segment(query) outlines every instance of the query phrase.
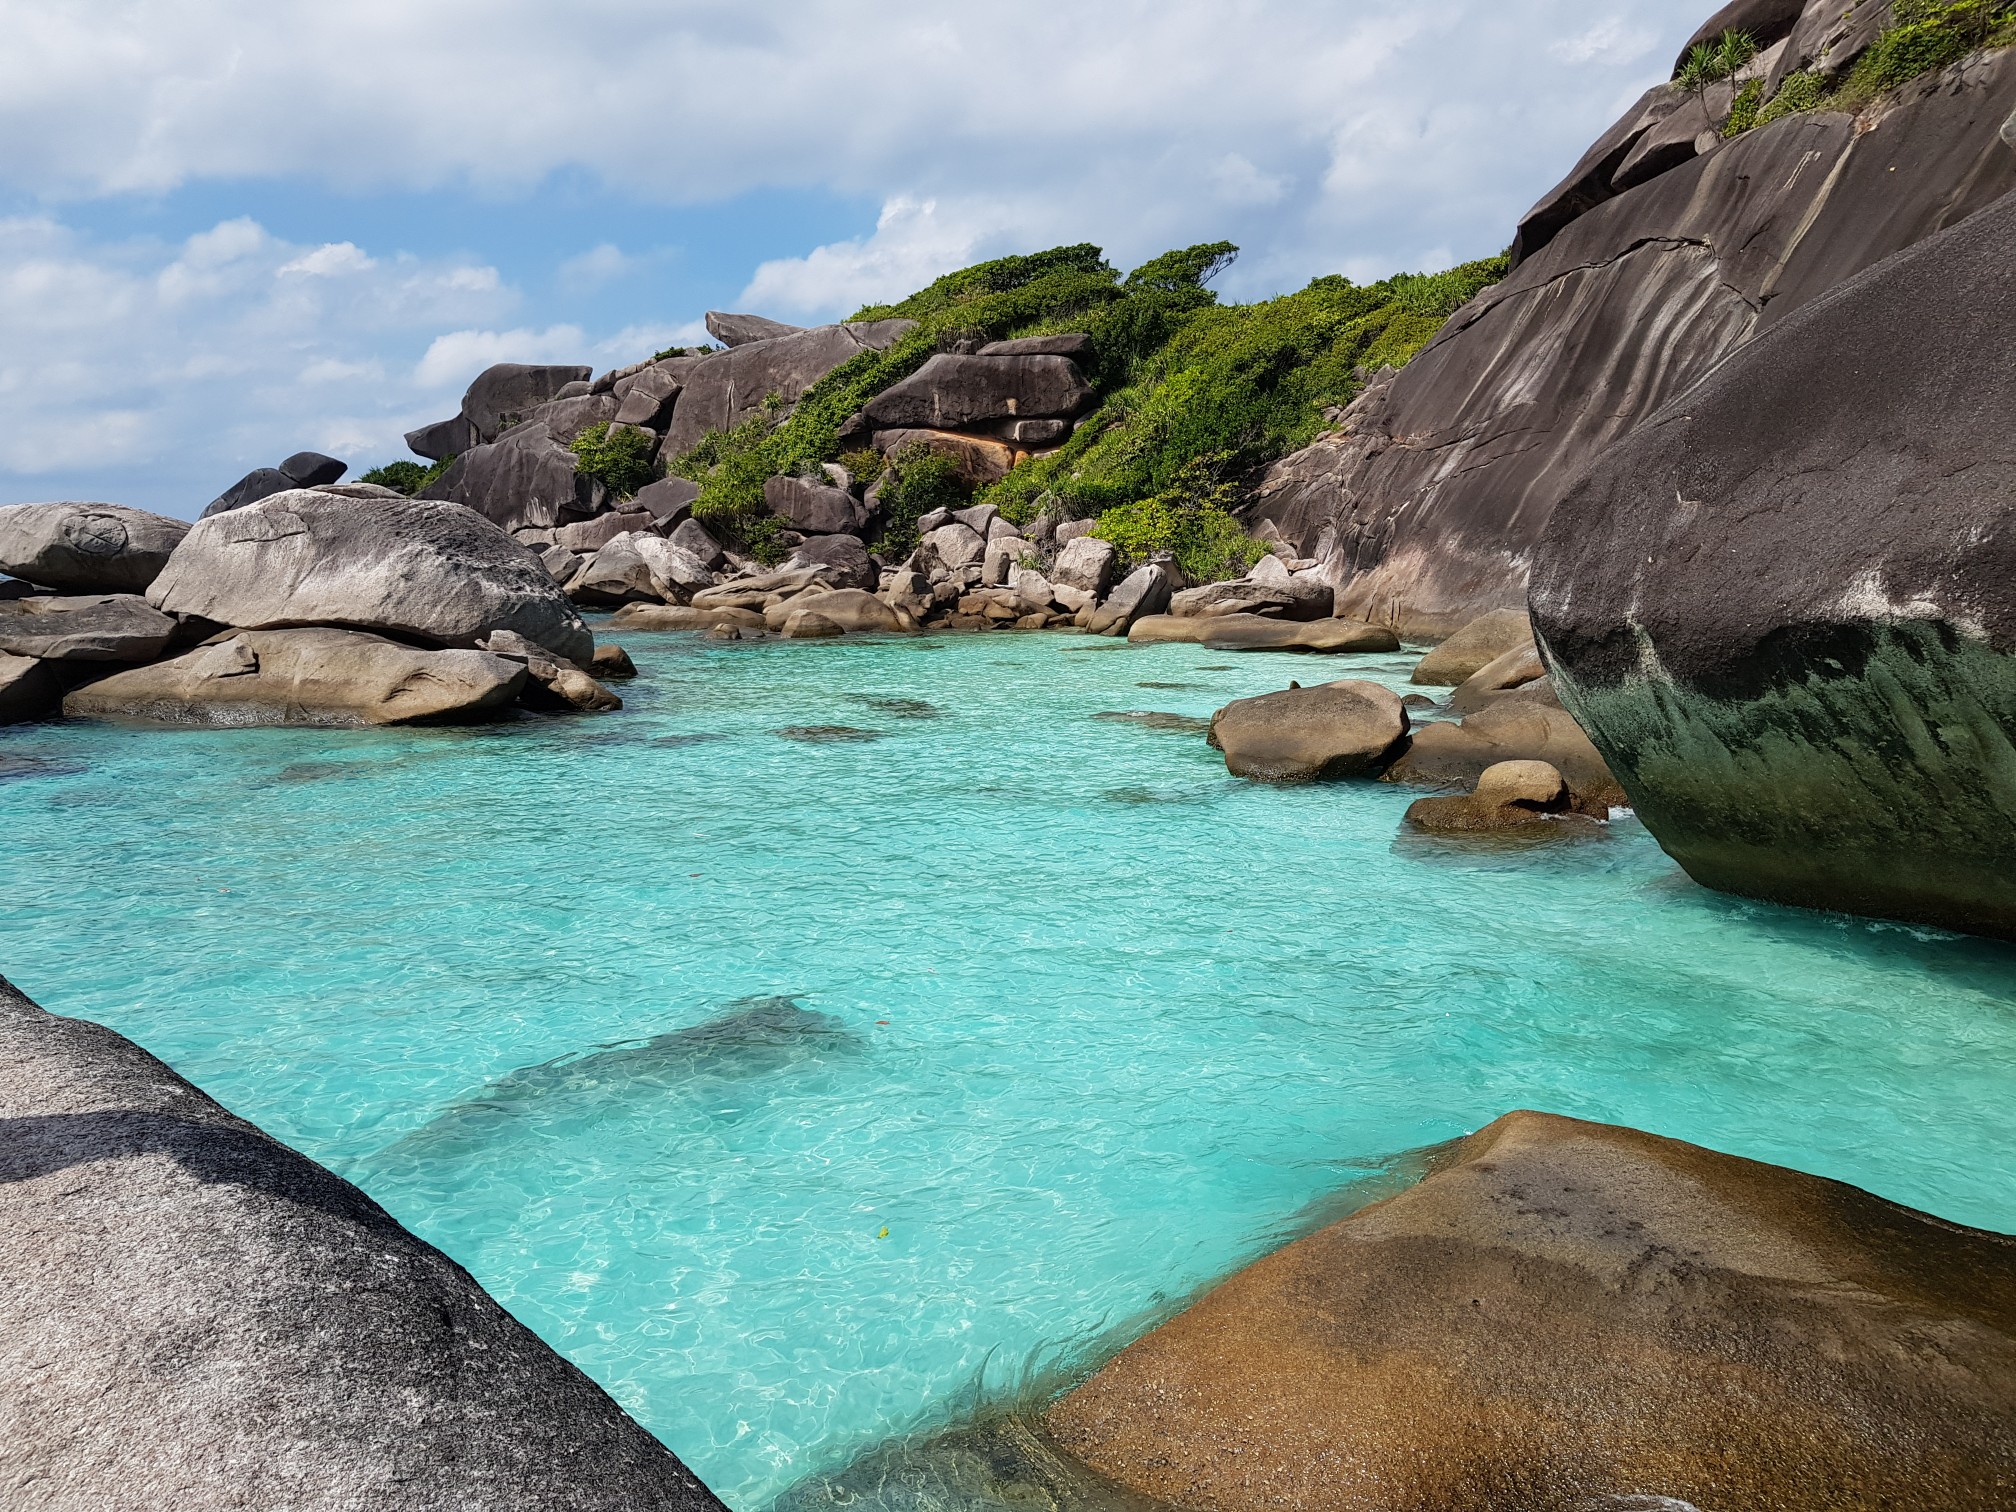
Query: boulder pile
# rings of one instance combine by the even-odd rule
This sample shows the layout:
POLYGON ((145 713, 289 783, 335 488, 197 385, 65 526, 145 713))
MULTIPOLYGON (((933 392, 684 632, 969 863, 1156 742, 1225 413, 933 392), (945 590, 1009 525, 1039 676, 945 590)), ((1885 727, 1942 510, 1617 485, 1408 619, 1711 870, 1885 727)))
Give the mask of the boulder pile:
POLYGON ((592 663, 621 676, 628 658, 598 656, 592 634, 537 557, 490 522, 455 504, 411 500, 366 484, 287 489, 209 512, 193 526, 119 506, 64 502, 0 507, 0 626, 0 722, 53 714, 203 724, 386 724, 488 718, 521 701, 533 707, 599 709, 621 705, 586 669, 592 663))

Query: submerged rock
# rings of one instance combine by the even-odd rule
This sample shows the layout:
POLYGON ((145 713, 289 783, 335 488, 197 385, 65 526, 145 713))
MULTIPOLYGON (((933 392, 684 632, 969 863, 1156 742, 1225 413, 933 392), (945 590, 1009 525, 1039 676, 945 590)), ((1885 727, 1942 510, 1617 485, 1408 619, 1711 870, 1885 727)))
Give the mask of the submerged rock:
POLYGON ((326 627, 242 632, 163 662, 126 670, 76 688, 63 699, 63 712, 73 717, 134 719, 168 723, 233 726, 272 725, 349 726, 456 720, 484 716, 509 705, 526 686, 527 665, 478 650, 424 650, 361 632, 326 627))
POLYGON ((197 523, 148 593, 149 602, 162 611, 242 628, 335 625, 405 635, 446 646, 470 647, 496 629, 513 630, 568 660, 584 663, 593 652, 593 636, 539 559, 478 514, 453 504, 406 500, 345 500, 309 491, 284 493, 197 523))
POLYGON ((2016 1241, 1932 1218, 1838 1183, 1618 1127, 1520 1111, 1441 1151, 1428 1178, 1252 1265, 1124 1352, 1048 1414, 1064 1447, 1129 1489, 1183 1506, 1247 1512, 1291 1506, 1311 1512, 1577 1512, 1598 1507, 1807 1508, 1859 1506, 1926 1512, 1999 1505, 2016 1472, 2016 1241))
POLYGON ((1209 727, 1209 743, 1223 752, 1228 771, 1235 776, 1282 782, 1351 777, 1378 771, 1405 746, 1410 721, 1396 694, 1370 681, 1346 680, 1233 701, 1215 713, 1209 727))
POLYGON ((1566 499, 1537 559, 1532 607, 1567 703, 1590 732, 1649 829, 1697 882, 1788 903, 1900 918, 2016 938, 2016 437, 2007 420, 2016 409, 2016 287, 2009 274, 2016 199, 2008 198, 1873 269, 1764 335, 1600 460, 1566 499))
POLYGON ((635 603, 618 610, 612 618, 612 623, 626 628, 664 631, 707 630, 720 626, 761 631, 766 626, 762 614, 748 609, 729 607, 675 606, 635 603))
POLYGON ((0 505, 0 572, 45 588, 80 593, 138 593, 147 590, 191 528, 188 523, 120 505, 71 502, 0 505))
POLYGON ((359 1189, 232 1115, 134 1044, 93 1023, 50 1016, 3 982, 0 989, 0 1218, 9 1236, 0 1264, 0 1377, 34 1387, 0 1394, 0 1481, 51 1512, 130 1508, 457 1508, 480 1512, 721 1512, 721 1503, 594 1383, 503 1310, 454 1262, 404 1229, 359 1189))

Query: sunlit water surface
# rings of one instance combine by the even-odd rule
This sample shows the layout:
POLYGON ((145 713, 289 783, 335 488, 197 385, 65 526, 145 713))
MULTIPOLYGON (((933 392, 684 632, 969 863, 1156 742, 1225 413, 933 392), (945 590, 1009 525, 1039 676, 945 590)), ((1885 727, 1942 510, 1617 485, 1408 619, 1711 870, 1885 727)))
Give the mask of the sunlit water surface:
MULTIPOLYGON (((1374 784, 1278 789, 1232 781, 1198 734, 1097 716, 1143 710, 1202 717, 1227 700, 1345 665, 1048 635, 728 644, 626 635, 643 672, 621 714, 448 732, 176 731, 53 725, 0 733, 5 972, 48 1007, 124 1030, 242 1114, 358 1181, 620 1399, 738 1508, 952 1411, 975 1387, 1083 1352, 1257 1254, 1396 1153, 1465 1132, 1516 1106, 1613 1120, 1843 1179, 1960 1221, 2016 1229, 2008 1112, 2016 1085, 2016 954, 1983 942, 1751 905, 1695 889, 1631 820, 1594 842, 1507 848, 1401 837, 1408 792, 1374 784), (775 732, 812 725, 874 734, 806 740, 775 732)), ((1398 686, 1410 662, 1398 656, 1348 664, 1398 686)))

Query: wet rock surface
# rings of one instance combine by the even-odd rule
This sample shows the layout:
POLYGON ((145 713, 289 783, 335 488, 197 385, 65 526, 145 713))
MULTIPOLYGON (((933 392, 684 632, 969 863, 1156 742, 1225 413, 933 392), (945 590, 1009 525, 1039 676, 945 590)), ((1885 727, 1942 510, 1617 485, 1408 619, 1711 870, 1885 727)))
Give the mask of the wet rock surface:
POLYGON ((1521 1111, 1443 1150, 1425 1180, 1249 1267, 1121 1354, 1047 1415, 1058 1441, 1097 1472, 1176 1507, 1232 1512, 1292 1506, 1318 1512, 1581 1512, 1594 1507, 1806 1508, 1855 1505, 1921 1512, 1997 1504, 2016 1475, 2016 1240, 1937 1220, 1842 1184, 1617 1127, 1521 1111))
POLYGON ((1541 550, 1533 597, 1535 623, 1556 669, 1561 698, 1584 724, 1658 840, 1699 882, 1754 896, 2016 937, 2016 598, 2016 450, 2005 418, 2016 408, 2016 373, 2005 357, 2016 326, 2008 250, 2016 236, 2016 201, 2005 200, 1818 300, 1748 347, 1605 457, 1570 495, 1541 550))

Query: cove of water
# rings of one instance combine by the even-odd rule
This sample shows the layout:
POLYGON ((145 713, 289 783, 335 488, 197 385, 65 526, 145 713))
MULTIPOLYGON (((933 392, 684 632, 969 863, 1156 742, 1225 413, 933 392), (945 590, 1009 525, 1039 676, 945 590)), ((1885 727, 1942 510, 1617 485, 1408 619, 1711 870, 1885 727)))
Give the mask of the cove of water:
POLYGON ((449 731, 183 731, 52 724, 0 732, 0 969, 51 1010, 101 1020, 138 1040, 235 1110, 358 1182, 609 1390, 737 1508, 750 1509, 1047 1362, 1074 1362, 1268 1248, 1405 1151, 1466 1132, 1517 1106, 1620 1122, 1841 1179, 1966 1224, 2015 1230, 2016 951, 1987 942, 1753 904, 1696 889, 1628 818, 1599 839, 1537 847, 1402 836, 1407 791, 1370 783, 1281 789, 1236 782, 1185 721, 1099 718, 1138 711, 1202 718, 1229 698, 1335 675, 1404 682, 1409 656, 1300 660, 1037 634, 742 644, 623 634, 642 669, 620 714, 449 731))

